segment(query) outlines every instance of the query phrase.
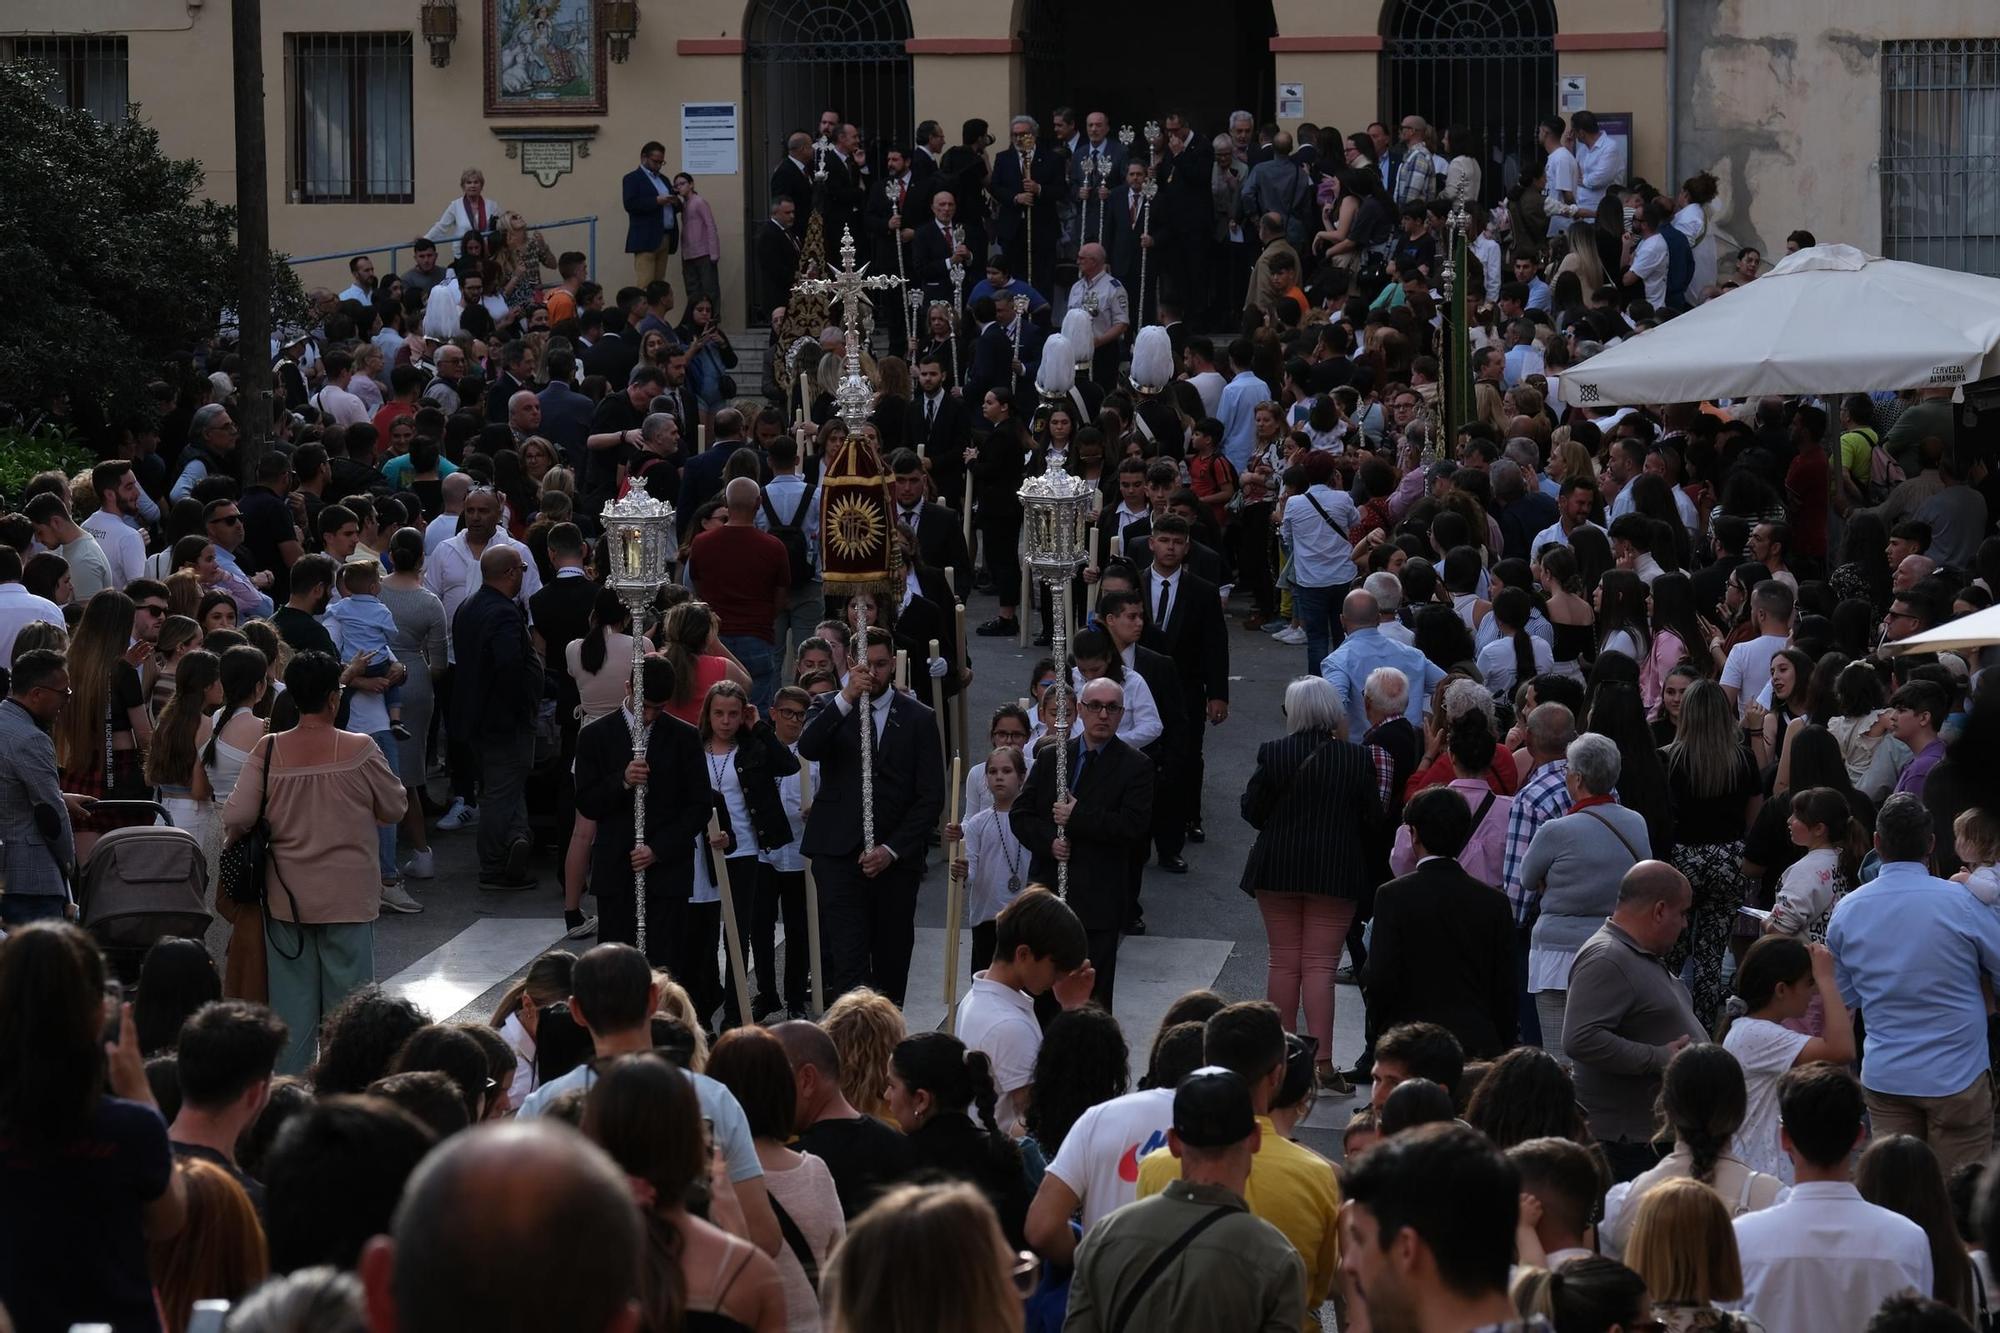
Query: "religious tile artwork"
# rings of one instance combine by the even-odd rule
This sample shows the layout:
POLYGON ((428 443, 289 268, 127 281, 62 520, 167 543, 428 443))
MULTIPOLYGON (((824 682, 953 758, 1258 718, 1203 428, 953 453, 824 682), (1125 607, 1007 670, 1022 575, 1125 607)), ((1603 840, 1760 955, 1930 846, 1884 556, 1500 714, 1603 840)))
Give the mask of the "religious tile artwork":
POLYGON ((605 50, 598 31, 596 0, 484 0, 485 111, 486 115, 603 114, 606 109, 605 50))

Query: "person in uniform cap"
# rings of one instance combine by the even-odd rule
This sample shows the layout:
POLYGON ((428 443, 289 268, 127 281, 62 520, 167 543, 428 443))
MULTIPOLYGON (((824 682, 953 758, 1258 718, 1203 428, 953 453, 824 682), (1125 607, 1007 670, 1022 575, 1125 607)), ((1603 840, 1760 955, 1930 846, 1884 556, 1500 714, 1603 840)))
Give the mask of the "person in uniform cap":
POLYGON ((1181 1162, 1182 1174, 1158 1193, 1105 1216, 1085 1235, 1077 1252, 1065 1333, 1144 1328, 1296 1329, 1304 1326, 1305 1273, 1298 1253, 1277 1228, 1250 1212, 1244 1198, 1252 1162, 1263 1138, 1247 1081, 1231 1069, 1208 1065, 1187 1076, 1176 1088, 1167 1149, 1181 1162))

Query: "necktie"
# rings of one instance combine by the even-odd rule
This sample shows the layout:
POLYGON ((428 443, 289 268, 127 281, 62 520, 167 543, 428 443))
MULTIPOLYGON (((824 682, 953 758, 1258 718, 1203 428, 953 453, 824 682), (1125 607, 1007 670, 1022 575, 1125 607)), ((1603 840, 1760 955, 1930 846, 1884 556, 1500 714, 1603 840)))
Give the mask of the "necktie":
POLYGON ((902 513, 902 523, 913 531, 918 527, 919 517, 919 511, 915 508, 907 508, 902 513))
POLYGON ((925 400, 924 415, 924 422, 927 434, 934 422, 936 403, 936 397, 927 395, 925 400))
POLYGON ((1139 195, 1132 195, 1130 205, 1130 217, 1131 225, 1136 228, 1139 220, 1140 204, 1140 199, 1139 195))
POLYGON ((1156 616, 1156 624, 1163 629, 1167 621, 1169 609, 1170 582, 1162 579, 1159 586, 1158 606, 1156 616))

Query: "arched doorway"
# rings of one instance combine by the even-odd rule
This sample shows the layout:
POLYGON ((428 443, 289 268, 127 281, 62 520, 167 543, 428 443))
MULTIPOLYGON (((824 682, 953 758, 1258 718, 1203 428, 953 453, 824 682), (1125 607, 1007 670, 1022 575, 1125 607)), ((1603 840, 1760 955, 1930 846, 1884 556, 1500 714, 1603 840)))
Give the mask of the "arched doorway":
POLYGON ((880 162, 884 145, 909 144, 914 128, 911 67, 906 45, 913 31, 906 0, 752 0, 745 23, 744 88, 747 156, 745 172, 747 235, 751 235, 770 211, 769 180, 784 153, 785 138, 796 129, 815 134, 820 113, 830 108, 860 129, 871 162, 880 162))
POLYGON ((1459 123, 1474 132, 1485 146, 1485 202, 1493 202, 1518 179, 1519 164, 1536 154, 1536 122, 1554 106, 1556 17, 1552 0, 1387 0, 1382 22, 1381 120, 1393 128, 1402 116, 1419 115, 1438 128, 1459 123))
POLYGON ((1105 0, 1079 5, 1071 0, 1024 0, 1019 35, 1024 55, 1025 108, 1046 125, 1051 110, 1068 104, 1081 115, 1093 110, 1104 110, 1114 128, 1127 123, 1137 128, 1171 110, 1181 109, 1204 137, 1226 131, 1229 112, 1249 109, 1260 122, 1272 118, 1275 108, 1275 68, 1269 41, 1278 33, 1271 0, 1240 0, 1176 13, 1171 23, 1161 23, 1158 0, 1105 0))

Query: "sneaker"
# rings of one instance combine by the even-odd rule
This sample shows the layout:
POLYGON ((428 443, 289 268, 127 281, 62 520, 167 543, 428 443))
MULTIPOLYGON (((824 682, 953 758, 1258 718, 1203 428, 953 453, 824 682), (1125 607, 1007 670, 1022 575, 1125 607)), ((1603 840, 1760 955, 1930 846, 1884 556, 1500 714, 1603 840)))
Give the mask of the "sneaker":
POLYGON ((1000 617, 996 617, 979 625, 974 632, 979 637, 1007 637, 1016 635, 1019 627, 1016 619, 1000 617))
POLYGON ((382 885, 380 903, 382 910, 396 913, 409 914, 421 913, 425 908, 411 896, 401 881, 382 885))
POLYGON ((427 848, 415 852, 403 868, 402 872, 405 879, 425 880, 435 878, 434 852, 427 848))
POLYGON ((531 845, 526 838, 518 838, 509 844, 504 865, 504 876, 509 879, 517 879, 525 876, 531 845))
POLYGON ((400 740, 411 740, 413 735, 399 719, 391 723, 390 729, 393 735, 400 740))
POLYGON ((1273 636, 1275 642, 1296 646, 1303 645, 1307 640, 1307 636, 1302 627, 1291 627, 1273 636))
POLYGON ((574 939, 594 937, 597 931, 597 919, 594 915, 586 917, 580 909, 566 909, 564 915, 566 930, 564 939, 574 939))
POLYGON ((435 828, 441 831, 456 831, 476 823, 478 819, 478 810, 476 806, 468 805, 463 798, 454 797, 445 814, 439 820, 435 828))
POLYGON ((1290 623, 1284 619, 1273 617, 1262 626, 1262 631, 1274 637, 1284 633, 1291 628, 1290 623))

